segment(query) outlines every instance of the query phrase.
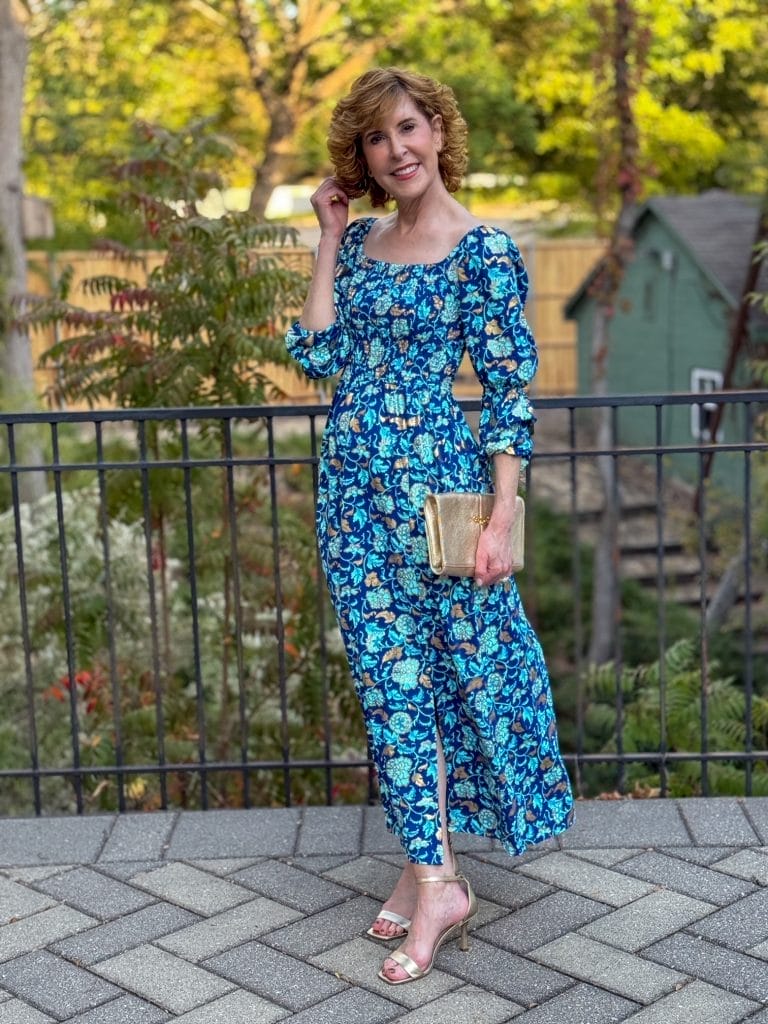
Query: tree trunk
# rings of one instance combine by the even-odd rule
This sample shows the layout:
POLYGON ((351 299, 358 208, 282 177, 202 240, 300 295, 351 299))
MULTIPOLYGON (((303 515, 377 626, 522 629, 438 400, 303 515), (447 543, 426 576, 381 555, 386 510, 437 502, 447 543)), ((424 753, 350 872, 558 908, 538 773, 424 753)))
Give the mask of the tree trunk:
MULTIPOLYGON (((26 261, 22 220, 21 119, 27 55, 27 43, 24 25, 25 11, 19 0, 0 0, 0 367, 2 371, 2 399, 4 409, 24 409, 34 405, 35 393, 32 357, 28 334, 14 322, 12 302, 26 292, 26 261)), ((19 484, 21 500, 33 500, 45 493, 46 485, 44 473, 20 473, 19 484)), ((18 437, 18 456, 25 464, 40 465, 43 461, 38 441, 29 433, 18 437)))
POLYGON ((254 181, 249 208, 260 220, 264 220, 266 208, 274 187, 285 182, 290 158, 290 149, 296 125, 287 104, 279 98, 267 105, 270 121, 270 128, 265 146, 265 155, 260 165, 254 167, 254 181))
MULTIPOLYGON (((615 656, 619 601, 618 572, 619 568, 618 533, 619 510, 617 506, 616 467, 614 458, 609 455, 597 456, 597 465, 602 491, 602 513, 594 551, 590 644, 588 659, 590 664, 603 664, 615 656)), ((592 347, 593 375, 592 393, 601 398, 607 394, 607 370, 609 314, 604 305, 596 308, 592 347)), ((598 408, 596 415, 596 447, 604 451, 613 447, 611 409, 598 408)))
POLYGON ((251 85, 260 96, 268 118, 269 126, 263 159, 254 169, 254 180, 249 209, 262 220, 273 188, 285 178, 285 168, 296 125, 296 118, 284 87, 279 89, 268 72, 259 49, 259 41, 249 6, 244 0, 234 0, 238 34, 246 57, 251 85))
MULTIPOLYGON (((610 328, 616 298, 632 248, 631 233, 634 206, 638 194, 639 177, 637 167, 638 139, 633 113, 629 58, 634 29, 634 15, 630 0, 614 0, 614 38, 612 58, 614 73, 614 98, 619 130, 619 153, 617 180, 620 202, 610 245, 595 286, 596 309, 592 343, 592 391, 595 396, 604 397, 608 391, 608 359, 610 344, 610 328)), ((600 664, 616 658, 620 623, 618 523, 619 507, 615 460, 608 454, 597 459, 603 495, 603 512, 594 554, 591 640, 588 661, 593 664, 600 664)), ((614 447, 617 439, 613 436, 611 408, 598 409, 596 438, 598 449, 605 450, 614 447)))
MULTIPOLYGON (((716 634, 725 623, 731 611, 738 601, 742 585, 746 572, 746 562, 750 555, 746 548, 746 541, 742 539, 739 549, 729 562, 706 609, 704 625, 705 633, 710 636, 716 634)), ((745 595, 749 601, 752 595, 745 595)))

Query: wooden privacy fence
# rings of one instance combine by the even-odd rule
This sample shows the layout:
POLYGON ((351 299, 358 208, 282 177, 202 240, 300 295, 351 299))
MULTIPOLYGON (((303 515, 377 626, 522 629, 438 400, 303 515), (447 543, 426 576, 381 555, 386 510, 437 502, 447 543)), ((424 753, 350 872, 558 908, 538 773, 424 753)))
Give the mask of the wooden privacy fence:
MULTIPOLYGON (((82 287, 85 280, 102 275, 114 275, 136 281, 138 288, 143 286, 149 273, 163 261, 163 252, 149 251, 139 254, 145 263, 126 262, 107 252, 91 251, 65 251, 54 253, 31 251, 28 255, 28 288, 31 293, 41 295, 50 294, 52 288, 69 266, 72 270, 69 298, 72 303, 88 311, 98 311, 108 305, 109 297, 88 292, 82 287)), ((317 400, 317 389, 314 382, 304 380, 292 369, 275 365, 268 369, 266 374, 286 396, 286 400, 300 402, 317 400)), ((45 394, 55 379, 56 367, 40 367, 40 355, 57 341, 56 327, 51 327, 43 330, 36 330, 32 336, 32 349, 38 394, 45 394)), ((302 246, 286 246, 269 251, 293 268, 311 270, 313 256, 311 250, 302 246)), ((85 408, 85 405, 73 404, 72 409, 85 408)))
MULTIPOLYGON (((521 248, 532 283, 526 313, 537 340, 540 356, 540 366, 535 386, 535 394, 556 396, 576 393, 577 385, 576 324, 563 318, 563 305, 604 251, 604 243, 598 240, 542 240, 521 248)), ((35 294, 47 294, 69 265, 73 271, 70 300, 88 311, 104 307, 105 297, 86 293, 81 286, 84 280, 98 275, 113 274, 135 279, 140 287, 148 273, 162 261, 162 253, 145 252, 145 266, 120 261, 111 254, 94 251, 66 251, 55 253, 33 251, 28 254, 28 289, 35 294)), ((291 369, 273 365, 267 374, 290 403, 318 401, 327 397, 327 391, 319 389, 317 382, 302 379, 291 369)), ((457 393, 466 397, 477 397, 479 388, 468 359, 461 368, 456 387, 457 393)), ((287 247, 277 251, 281 257, 292 264, 311 268, 313 251, 305 247, 287 247)), ((32 339, 33 358, 38 368, 41 354, 57 340, 53 328, 34 332, 32 339)), ((38 369, 36 373, 39 394, 43 394, 55 378, 55 368, 38 369)))

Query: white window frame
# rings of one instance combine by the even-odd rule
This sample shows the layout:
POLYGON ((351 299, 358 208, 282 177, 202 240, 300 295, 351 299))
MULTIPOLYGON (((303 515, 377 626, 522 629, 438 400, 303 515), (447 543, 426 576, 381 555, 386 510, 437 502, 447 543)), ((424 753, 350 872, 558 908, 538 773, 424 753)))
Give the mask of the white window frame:
MULTIPOLYGON (((707 421, 708 416, 717 409, 717 404, 704 402, 699 404, 692 404, 690 409, 691 425, 691 433, 694 440, 707 443, 713 440, 707 421)), ((702 368, 694 368, 691 372, 691 392, 705 394, 710 392, 723 390, 723 375, 721 371, 702 368)), ((722 428, 719 428, 716 439, 719 443, 722 439, 722 428)))

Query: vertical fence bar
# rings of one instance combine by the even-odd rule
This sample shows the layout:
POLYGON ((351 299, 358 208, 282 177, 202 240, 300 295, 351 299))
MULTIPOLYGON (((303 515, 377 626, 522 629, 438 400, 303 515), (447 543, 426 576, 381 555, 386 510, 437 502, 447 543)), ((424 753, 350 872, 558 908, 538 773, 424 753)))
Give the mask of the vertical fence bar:
MULTIPOLYGON (((333 805, 332 731, 330 709, 329 667, 328 663, 326 610, 324 596, 325 583, 316 531, 315 532, 315 572, 317 601, 318 643, 320 657, 323 700, 323 750, 326 763, 325 770, 325 792, 327 805, 333 805)), ((312 459, 311 469, 313 485, 313 508, 316 512, 316 499, 319 475, 318 464, 318 442, 316 417, 310 416, 310 451, 312 459)))
POLYGON ((139 457, 142 503, 144 525, 146 566, 150 614, 150 630, 152 674, 155 697, 155 714, 157 737, 158 764, 160 780, 161 805, 164 810, 168 808, 168 783, 167 772, 164 768, 166 761, 165 747, 164 688, 163 670, 161 666, 156 592, 154 575, 153 524, 149 480, 149 463, 145 420, 140 420, 138 425, 139 445, 139 457))
POLYGON ((82 815, 84 808, 83 785, 83 776, 81 772, 79 716, 77 702, 77 675, 71 600, 69 581, 69 562, 66 535, 62 480, 58 434, 58 423, 53 423, 52 428, 52 440, 53 472, 57 517, 62 600, 66 640, 66 655, 69 684, 69 697, 72 763, 75 773, 72 777, 77 813, 82 815))
POLYGON ((662 446, 663 434, 663 408, 661 404, 655 404, 655 444, 657 449, 655 457, 656 503, 656 568, 658 655, 659 661, 659 749, 660 753, 659 772, 660 794, 666 797, 668 788, 667 739, 667 684, 666 661, 667 634, 666 623, 665 529, 666 517, 666 501, 662 446))
POLYGON ((17 463, 14 425, 9 423, 7 428, 12 507, 14 516, 14 532, 18 578, 19 600, 23 650, 28 737, 35 816, 42 815, 39 756, 34 687, 34 675, 32 667, 32 647, 30 634, 26 584, 26 579, 18 472, 13 468, 17 463))
POLYGON ((613 553, 613 578, 612 587, 615 604, 613 611, 613 619, 615 634, 616 721, 616 744, 618 763, 617 789, 624 794, 626 786, 626 763, 624 757, 624 719, 623 674, 622 609, 620 554, 620 542, 618 530, 621 513, 621 501, 619 484, 618 425, 618 406, 614 403, 611 407, 611 453, 610 457, 613 461, 612 484, 612 494, 605 499, 612 503, 612 514, 610 520, 611 536, 611 549, 613 553))
POLYGON ((571 452, 568 456, 568 461, 570 484, 570 525, 572 573, 574 596, 573 626, 574 630, 574 658, 576 674, 577 695, 576 700, 576 758, 574 768, 574 785, 578 796, 584 796, 583 764, 585 733, 586 696, 585 689, 584 643, 582 589, 582 572, 580 547, 578 477, 576 457, 573 453, 577 446, 575 407, 568 406, 568 435, 571 452))
POLYGON ((243 617, 238 534, 238 521, 235 488, 234 459, 232 437, 232 420, 228 417, 223 424, 224 451, 226 464, 226 493, 228 528, 230 543, 230 558, 232 569, 232 580, 235 628, 235 651, 237 678, 240 754, 242 766, 243 800, 246 807, 250 806, 250 782, 247 769, 248 753, 249 744, 245 687, 245 667, 243 641, 243 617))
MULTIPOLYGON (((709 649, 706 616, 708 600, 708 560, 706 527, 707 505, 707 493, 704 473, 706 458, 705 450, 700 446, 698 452, 699 474, 699 504, 698 541, 700 565, 699 607, 700 619, 700 745, 701 795, 709 796, 708 749, 708 701, 709 677, 709 649)), ((699 416, 704 412, 700 406, 699 416)))
POLYGON ((192 635, 194 680, 197 709, 198 753, 201 809, 208 809, 207 745, 205 699, 202 676, 199 621, 199 613, 196 564, 197 564, 191 479, 191 466, 187 418, 182 418, 180 423, 183 472, 183 489, 184 495, 188 574, 192 635))
MULTIPOLYGON (((745 781, 746 795, 751 797, 753 786, 753 723, 752 718, 754 691, 754 670, 751 639, 752 635, 752 524, 751 520, 752 498, 752 464, 751 451, 745 447, 744 456, 744 506, 743 517, 745 602, 744 607, 745 741, 747 758, 745 767, 746 775, 745 781)), ((745 405, 745 442, 750 445, 753 440, 753 408, 751 402, 745 405)))
POLYGON ((292 807, 292 783, 290 769, 290 737, 288 725, 288 702, 283 605, 282 578, 280 560, 280 538, 275 457, 274 420, 270 416, 267 420, 268 440, 268 464, 271 508, 271 520, 276 612, 276 634, 278 657, 278 668, 280 691, 282 752, 284 765, 283 771, 284 799, 285 806, 292 807))
POLYGON ((122 696, 117 665, 115 637, 115 628, 111 566, 108 510, 102 424, 97 420, 94 424, 96 447, 97 475, 99 495, 99 516, 103 562, 103 584, 106 606, 109 671, 112 700, 112 711, 118 804, 119 811, 123 813, 126 809, 125 790, 124 760, 122 725, 122 696))

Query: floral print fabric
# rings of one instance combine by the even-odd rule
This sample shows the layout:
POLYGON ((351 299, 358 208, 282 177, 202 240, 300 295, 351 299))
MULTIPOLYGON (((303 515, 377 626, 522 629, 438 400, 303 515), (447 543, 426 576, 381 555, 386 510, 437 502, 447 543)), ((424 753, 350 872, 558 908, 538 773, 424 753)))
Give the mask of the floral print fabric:
POLYGON ((447 769, 448 830, 493 836, 514 854, 569 827, 573 798, 559 750, 549 681, 539 642, 525 616, 514 579, 481 589, 467 578, 436 578, 429 569, 422 508, 428 492, 492 489, 491 457, 499 451, 530 458, 534 416, 525 390, 538 365, 534 342, 523 312, 528 282, 519 251, 506 233, 483 225, 471 229, 444 260, 430 264, 394 264, 367 258, 363 245, 374 218, 363 218, 348 226, 339 252, 335 290, 337 318, 327 329, 311 333, 295 323, 286 336, 289 350, 312 378, 341 373, 324 433, 318 487, 317 526, 321 556, 365 719, 387 821, 413 863, 442 864, 445 856, 437 802, 437 742, 441 742, 447 769), (478 442, 453 396, 452 384, 466 350, 484 390, 478 442))

